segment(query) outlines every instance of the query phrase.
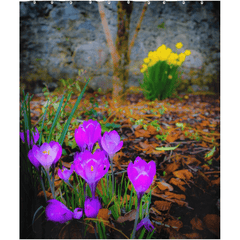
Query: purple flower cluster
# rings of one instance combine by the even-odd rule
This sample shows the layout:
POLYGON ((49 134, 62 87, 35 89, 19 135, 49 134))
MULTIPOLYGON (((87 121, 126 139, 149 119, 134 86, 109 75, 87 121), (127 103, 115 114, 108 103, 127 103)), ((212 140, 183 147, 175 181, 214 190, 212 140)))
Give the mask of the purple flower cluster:
MULTIPOLYGON (((64 167, 58 170, 58 176, 70 186, 69 179, 71 175, 74 171, 86 181, 90 188, 92 197, 85 197, 84 208, 85 209, 77 208, 72 211, 67 208, 64 204, 55 199, 49 200, 46 209, 47 220, 62 223, 64 223, 73 219, 79 219, 83 216, 83 212, 88 218, 96 218, 101 207, 101 202, 95 195, 97 185, 99 181, 108 171, 110 167, 109 159, 110 160, 112 170, 112 162, 114 154, 122 148, 123 142, 116 131, 106 132, 101 137, 101 126, 97 121, 90 120, 82 122, 84 123, 75 130, 74 136, 77 144, 82 152, 76 152, 74 156, 74 160, 70 170, 64 167), (93 148, 97 142, 100 147, 92 153, 93 148)), ((41 165, 46 171, 48 175, 51 167, 55 168, 57 162, 60 158, 62 154, 62 148, 59 143, 53 141, 49 143, 43 143, 41 146, 33 145, 33 141, 36 143, 39 137, 37 132, 32 134, 34 139, 30 142, 32 147, 28 154, 29 159, 39 172, 41 165)), ((127 169, 128 176, 134 187, 137 193, 138 199, 138 212, 139 210, 140 202, 143 195, 153 182, 154 175, 156 174, 156 165, 153 160, 148 163, 139 157, 137 157, 133 163, 130 163, 127 169)), ((143 226, 150 231, 154 228, 149 219, 150 218, 144 218, 137 226, 138 216, 137 214, 135 222, 133 236, 135 236, 135 231, 143 226)), ((29 145, 29 132, 27 132, 27 140, 29 145)), ((52 187, 54 193, 54 179, 53 177, 52 187)), ((23 141, 24 141, 23 134, 19 133, 23 141)), ((112 179, 113 177, 113 170, 112 172, 112 179)))
MULTIPOLYGON (((100 208, 101 208, 101 202, 95 195, 97 185, 100 179, 108 172, 110 165, 108 157, 111 159, 115 153, 121 149, 124 141, 120 141, 120 137, 116 131, 106 132, 101 137, 101 126, 97 121, 90 120, 82 122, 84 123, 75 130, 74 136, 77 144, 82 152, 76 152, 74 156, 74 161, 69 170, 64 167, 58 170, 59 177, 69 184, 68 180, 73 171, 74 171, 88 183, 93 197, 86 197, 84 204, 84 213, 89 218, 96 218, 100 208), (93 148, 97 142, 101 148, 92 153, 93 148)), ((62 203, 56 200, 55 201, 49 200, 46 210, 47 219, 53 221, 62 223, 70 220, 74 218, 81 218, 82 210, 76 213, 71 211, 62 203), (73 215, 78 213, 78 215, 73 215)), ((36 164, 36 154, 38 157, 38 162, 44 163, 47 170, 48 163, 52 163, 52 159, 54 159, 53 151, 42 145, 38 151, 36 148, 29 154, 32 164, 36 164), (46 152, 48 156, 43 156, 39 154, 45 154, 46 152)))

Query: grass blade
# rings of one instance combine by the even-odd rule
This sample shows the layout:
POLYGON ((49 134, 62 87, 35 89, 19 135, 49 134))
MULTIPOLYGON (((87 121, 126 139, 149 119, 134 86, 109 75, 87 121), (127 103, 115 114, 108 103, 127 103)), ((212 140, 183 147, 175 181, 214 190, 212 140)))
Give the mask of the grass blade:
POLYGON ((39 144, 40 145, 41 145, 42 137, 42 132, 43 128, 46 115, 49 102, 49 99, 47 102, 47 105, 44 113, 41 127, 40 131, 39 144))
POLYGON ((86 87, 90 79, 91 78, 89 78, 81 93, 78 98, 75 104, 65 125, 59 141, 59 144, 62 145, 64 141, 64 139, 67 133, 71 120, 81 100, 86 89, 86 87))
POLYGON ((51 139, 53 130, 59 117, 59 113, 63 103, 64 97, 64 95, 63 95, 59 104, 56 114, 51 127, 47 141, 49 143, 51 139))

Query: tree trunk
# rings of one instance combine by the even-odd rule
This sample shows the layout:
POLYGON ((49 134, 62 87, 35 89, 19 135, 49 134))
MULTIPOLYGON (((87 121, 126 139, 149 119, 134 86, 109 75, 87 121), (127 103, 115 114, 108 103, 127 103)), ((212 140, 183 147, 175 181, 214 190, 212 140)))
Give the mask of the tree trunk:
POLYGON ((129 39, 130 21, 131 15, 133 8, 133 4, 131 1, 128 5, 126 1, 119 1, 117 5, 118 21, 117 27, 118 27, 116 42, 116 49, 119 57, 118 62, 118 67, 114 69, 114 76, 113 83, 114 85, 112 95, 114 97, 119 96, 118 102, 119 101, 124 101, 125 99, 126 85, 128 83, 129 69, 130 56, 128 53, 129 39))
POLYGON ((131 51, 133 47, 139 31, 145 12, 147 9, 147 3, 144 4, 142 12, 139 20, 133 37, 130 44, 128 44, 129 40, 130 19, 133 8, 133 2, 128 3, 125 1, 123 2, 119 1, 117 5, 118 11, 118 29, 116 41, 115 45, 113 44, 112 37, 109 30, 108 25, 104 11, 103 2, 98 2, 100 16, 102 21, 103 28, 105 33, 110 52, 113 62, 113 85, 112 98, 116 105, 120 106, 125 101, 126 97, 126 85, 128 82, 129 71, 129 67, 131 51))

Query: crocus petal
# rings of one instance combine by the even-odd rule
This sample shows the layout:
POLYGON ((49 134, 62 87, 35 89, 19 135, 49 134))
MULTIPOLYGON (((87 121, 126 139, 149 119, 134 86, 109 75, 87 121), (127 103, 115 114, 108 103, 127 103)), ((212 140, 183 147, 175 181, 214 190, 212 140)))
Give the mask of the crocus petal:
POLYGON ((152 182, 151 178, 149 176, 146 172, 143 172, 141 173, 135 178, 133 182, 132 182, 137 193, 138 192, 145 192, 150 186, 152 182))
POLYGON ((75 131, 74 137, 77 144, 81 150, 82 152, 86 147, 86 133, 83 128, 81 124, 79 127, 79 129, 78 127, 75 131))
POLYGON ((41 165, 40 162, 35 158, 32 148, 28 153, 28 157, 30 161, 34 166, 38 171, 41 165))
POLYGON ((136 191, 139 196, 139 194, 141 195, 149 188, 153 181, 154 176, 156 173, 156 165, 154 161, 149 161, 151 162, 147 163, 142 159, 139 157, 137 157, 134 162, 135 163, 130 162, 127 169, 128 176, 136 191))
POLYGON ((85 215, 89 218, 96 218, 101 207, 101 204, 98 198, 97 197, 93 197, 91 198, 87 197, 84 203, 84 211, 85 215))
POLYGON ((52 153, 51 155, 54 159, 53 165, 54 163, 55 165, 60 158, 62 154, 62 149, 61 145, 57 142, 53 141, 52 140, 49 144, 52 150, 51 153, 52 153))
POLYGON ((70 169, 71 170, 69 170, 63 166, 63 167, 62 171, 59 167, 58 171, 58 175, 62 180, 67 181, 68 181, 69 178, 73 171, 73 169, 72 164, 70 169))
POLYGON ((40 135, 37 128, 35 128, 35 132, 33 132, 33 137, 34 143, 37 143, 38 139, 39 139, 40 135))
POLYGON ((70 211, 64 204, 59 201, 55 199, 52 199, 48 201, 48 204, 45 210, 46 215, 48 222, 49 220, 55 222, 64 223, 72 219, 73 217, 73 212, 70 211))
POLYGON ((40 159, 37 160, 41 163, 41 165, 47 170, 45 171, 49 172, 49 170, 54 160, 51 156, 47 154, 43 154, 40 159))
POLYGON ((81 208, 75 208, 74 212, 73 213, 73 218, 76 219, 80 219, 83 215, 83 209, 81 208))
POLYGON ((80 154, 82 155, 76 154, 74 156, 74 161, 73 163, 75 172, 83 178, 89 185, 91 189, 92 195, 94 196, 96 185, 99 180, 106 174, 110 166, 108 159, 106 157, 105 153, 99 149, 94 152, 94 154, 93 154, 88 150, 85 151, 80 154))
POLYGON ((113 152, 115 152, 115 153, 119 151, 122 147, 123 145, 123 141, 122 141, 115 147, 113 152))
POLYGON ((155 228, 152 224, 148 217, 144 218, 143 218, 137 226, 136 231, 138 231, 143 225, 149 232, 153 232, 151 231, 155 228))
POLYGON ((109 136, 115 143, 119 143, 120 141, 120 137, 116 130, 111 131, 109 134, 109 136))
POLYGON ((101 145, 104 150, 108 153, 110 157, 113 157, 114 154, 122 148, 123 142, 124 141, 120 141, 120 137, 116 130, 114 130, 110 132, 105 132, 102 138, 101 139, 101 145))

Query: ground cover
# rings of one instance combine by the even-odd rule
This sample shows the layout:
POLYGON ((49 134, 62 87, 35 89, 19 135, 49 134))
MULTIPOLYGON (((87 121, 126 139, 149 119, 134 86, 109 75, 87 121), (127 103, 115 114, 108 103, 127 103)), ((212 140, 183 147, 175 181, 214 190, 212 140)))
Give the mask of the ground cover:
MULTIPOLYGON (((60 160, 61 164, 70 170, 74 154, 79 149, 73 137, 74 130, 85 120, 92 118, 98 121, 104 131, 116 129, 124 143, 122 149, 116 153, 113 159, 113 167, 115 172, 116 184, 120 184, 122 177, 126 177, 128 164, 139 156, 148 162, 154 160, 157 167, 157 174, 151 187, 152 195, 149 211, 150 220, 156 229, 152 237, 157 238, 220 238, 220 100, 218 96, 203 93, 181 95, 177 97, 159 101, 146 101, 141 93, 128 93, 126 104, 117 108, 111 98, 111 94, 102 95, 96 92, 84 94, 84 95, 72 120, 66 137, 63 144, 63 154, 60 160)), ((114 215, 114 204, 110 203, 108 208, 101 209, 98 216, 106 221, 108 238, 124 238, 129 237, 133 228, 136 213, 134 203, 131 210, 125 207, 121 208, 120 216, 116 219, 114 215)), ((55 224, 46 220, 44 214, 38 214, 33 224, 34 237, 43 238, 83 238, 78 229, 81 229, 81 223, 73 221, 68 224, 55 224)), ((34 96, 30 104, 32 126, 40 124, 42 117, 43 108, 46 104, 46 97, 41 94, 34 96)), ((57 140, 62 124, 66 122, 68 116, 78 97, 73 95, 66 106, 65 113, 60 119, 53 136, 57 140)), ((42 135, 47 137, 47 130, 52 124, 50 116, 58 108, 52 104, 46 120, 46 127, 42 135)), ((60 194, 60 179, 56 173, 55 178, 56 194, 60 194)), ((39 187, 38 194, 39 206, 44 201, 43 193, 39 187)), ((128 202, 131 198, 131 185, 128 185, 127 198, 121 200, 128 202)), ((89 227, 86 238, 95 238, 94 231, 89 227)), ((97 194, 103 190, 99 183, 97 194)), ((50 190, 47 194, 48 199, 52 198, 50 190)), ((139 238, 140 231, 135 235, 139 238)), ((60 163, 56 167, 57 172, 60 163)))

